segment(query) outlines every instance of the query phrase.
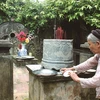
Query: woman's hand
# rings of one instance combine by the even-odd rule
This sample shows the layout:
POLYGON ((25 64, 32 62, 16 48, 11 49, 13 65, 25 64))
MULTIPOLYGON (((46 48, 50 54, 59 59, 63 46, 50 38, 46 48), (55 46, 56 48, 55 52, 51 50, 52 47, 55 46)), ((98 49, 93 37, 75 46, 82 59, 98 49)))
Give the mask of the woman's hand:
POLYGON ((61 72, 64 74, 66 71, 71 70, 70 68, 61 68, 60 71, 61 72))
POLYGON ((70 70, 76 70, 72 67, 68 68, 61 68, 60 71, 61 72, 63 73, 70 70))
POLYGON ((69 74, 72 79, 77 82, 80 82, 80 79, 75 72, 71 71, 70 70, 69 74))

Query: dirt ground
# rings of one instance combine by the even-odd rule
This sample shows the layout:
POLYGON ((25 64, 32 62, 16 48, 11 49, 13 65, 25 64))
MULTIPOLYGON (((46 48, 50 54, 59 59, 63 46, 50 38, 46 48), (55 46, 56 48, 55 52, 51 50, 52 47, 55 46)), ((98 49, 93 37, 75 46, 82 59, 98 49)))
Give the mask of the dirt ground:
POLYGON ((14 91, 14 100, 29 100, 29 73, 26 67, 16 67, 14 64, 14 66, 13 69, 14 67, 13 72, 13 84, 14 86, 13 85, 14 91))

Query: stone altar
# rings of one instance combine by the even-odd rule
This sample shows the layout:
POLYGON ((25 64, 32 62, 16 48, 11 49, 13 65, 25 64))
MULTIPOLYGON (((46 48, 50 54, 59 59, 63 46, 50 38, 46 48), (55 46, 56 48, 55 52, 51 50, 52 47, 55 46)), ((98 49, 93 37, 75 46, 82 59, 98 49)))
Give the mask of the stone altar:
MULTIPOLYGON (((26 65, 29 72, 29 100, 98 100, 95 97, 95 89, 85 88, 81 88, 80 84, 79 84, 75 82, 69 77, 64 77, 63 75, 59 74, 55 76, 39 76, 34 74, 33 71, 36 70, 40 69, 43 67, 40 65, 26 65)), ((78 75, 81 77, 91 77, 95 74, 93 73, 83 73, 78 75)))

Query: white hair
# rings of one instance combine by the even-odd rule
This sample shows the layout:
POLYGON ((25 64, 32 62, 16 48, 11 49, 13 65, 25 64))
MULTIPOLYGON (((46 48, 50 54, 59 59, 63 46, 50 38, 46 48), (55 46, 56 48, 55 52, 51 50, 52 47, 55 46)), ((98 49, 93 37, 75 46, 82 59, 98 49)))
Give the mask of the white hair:
POLYGON ((89 41, 94 42, 100 41, 98 38, 91 33, 87 36, 87 40, 91 40, 89 41))

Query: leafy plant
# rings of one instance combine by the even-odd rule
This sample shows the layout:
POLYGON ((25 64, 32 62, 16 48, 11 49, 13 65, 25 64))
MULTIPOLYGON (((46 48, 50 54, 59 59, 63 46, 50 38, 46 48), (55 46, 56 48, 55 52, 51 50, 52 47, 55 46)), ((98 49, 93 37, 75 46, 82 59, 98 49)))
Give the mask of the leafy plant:
MULTIPOLYGON (((49 29, 54 26, 56 20, 57 24, 58 23, 65 19, 70 22, 73 21, 79 20, 81 19, 85 21, 85 23, 95 27, 100 28, 100 0, 46 0, 43 2, 32 2, 28 0, 23 1, 21 0, 6 0, 6 3, 0 3, 1 7, 0 9, 7 15, 4 21, 11 20, 11 18, 14 18, 14 20, 21 23, 27 27, 30 31, 30 32, 34 32, 33 31, 38 34, 43 34, 45 29, 46 30, 49 29)), ((0 18, 1 23, 4 19, 0 17, 0 18)))

